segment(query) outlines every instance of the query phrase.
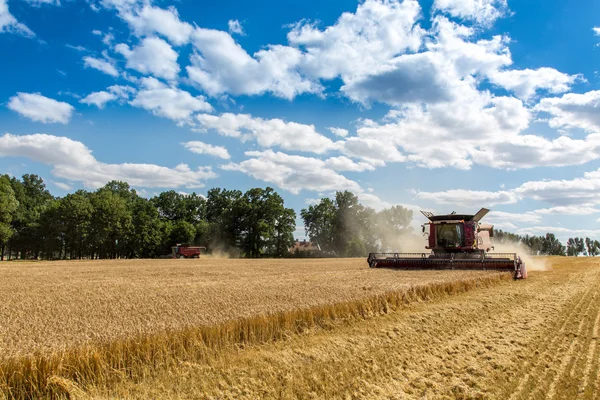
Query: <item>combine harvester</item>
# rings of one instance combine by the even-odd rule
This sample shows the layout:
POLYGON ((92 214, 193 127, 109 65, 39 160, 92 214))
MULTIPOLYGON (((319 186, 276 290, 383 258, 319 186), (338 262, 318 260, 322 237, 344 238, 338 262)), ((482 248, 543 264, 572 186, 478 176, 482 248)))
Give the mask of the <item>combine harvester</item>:
POLYGON ((494 249, 491 240, 493 236, 493 226, 489 224, 480 224, 479 222, 490 210, 482 208, 476 215, 468 215, 452 213, 447 215, 434 215, 429 212, 420 211, 430 222, 423 225, 423 233, 428 236, 428 244, 425 248, 432 251, 428 253, 370 253, 368 257, 368 263, 371 268, 382 267, 386 268, 413 269, 423 270, 430 269, 458 269, 504 271, 513 272, 513 279, 527 279, 527 272, 524 263, 516 253, 488 253, 494 249))

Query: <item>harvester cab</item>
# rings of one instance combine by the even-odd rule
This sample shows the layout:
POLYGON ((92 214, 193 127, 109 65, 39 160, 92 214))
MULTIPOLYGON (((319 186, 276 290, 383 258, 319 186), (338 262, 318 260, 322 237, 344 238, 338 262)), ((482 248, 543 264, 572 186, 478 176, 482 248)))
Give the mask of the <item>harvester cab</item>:
POLYGON ((490 211, 484 207, 474 215, 452 213, 444 215, 435 215, 430 212, 420 211, 430 222, 423 224, 423 232, 427 240, 426 248, 431 253, 369 253, 368 262, 370 267, 384 267, 406 269, 460 269, 483 270, 512 271, 514 279, 523 279, 527 277, 525 265, 519 256, 514 253, 492 253, 493 247, 491 239, 493 235, 493 225, 480 223, 481 219, 490 211))

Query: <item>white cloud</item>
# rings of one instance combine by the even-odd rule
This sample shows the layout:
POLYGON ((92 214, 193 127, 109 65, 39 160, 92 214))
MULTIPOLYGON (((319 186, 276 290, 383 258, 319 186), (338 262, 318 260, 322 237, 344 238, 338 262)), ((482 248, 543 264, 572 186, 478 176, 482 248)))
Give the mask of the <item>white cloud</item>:
POLYGON ((600 213, 600 209, 597 209, 593 207, 585 206, 576 205, 572 206, 560 206, 542 209, 535 210, 534 213, 544 215, 558 215, 556 214, 565 215, 589 215, 593 214, 600 213))
POLYGON ((126 44, 119 44, 115 47, 115 51, 122 54, 127 60, 127 68, 133 69, 143 74, 151 74, 157 77, 172 80, 176 79, 179 72, 180 68, 177 62, 178 54, 168 43, 161 39, 154 37, 149 37, 142 40, 141 44, 131 50, 126 44))
POLYGON ((193 188, 204 187, 204 181, 217 177, 210 167, 200 167, 195 170, 184 164, 180 164, 173 168, 164 167, 152 164, 134 164, 130 163, 114 164, 109 164, 98 161, 83 143, 68 138, 44 134, 25 135, 21 136, 6 134, 0 137, 0 156, 23 157, 52 166, 51 172, 53 176, 70 181, 81 182, 88 188, 98 188, 112 180, 125 181, 135 187, 184 188, 193 188))
POLYGON ((291 150, 323 153, 334 147, 334 143, 328 138, 318 133, 313 125, 307 125, 294 122, 289 122, 279 119, 265 119, 253 117, 248 114, 239 114, 225 113, 218 116, 205 114, 200 114, 196 116, 202 130, 212 129, 225 136, 237 137, 242 139, 255 138, 259 145, 263 147, 273 147, 277 146, 287 150, 291 150))
POLYGON ((60 6, 61 4, 59 0, 25 0, 26 2, 35 7, 39 7, 43 5, 49 5, 60 6))
POLYGON ((535 226, 531 227, 520 228, 515 232, 521 235, 544 235, 547 233, 554 233, 557 237, 564 242, 569 237, 585 236, 596 237, 600 236, 600 230, 580 229, 573 229, 557 226, 535 226))
POLYGON ((495 84, 513 92, 519 97, 525 99, 529 99, 535 95, 537 90, 541 89, 545 89, 554 94, 558 94, 568 91, 577 80, 582 80, 581 75, 570 75, 562 73, 553 68, 542 67, 536 70, 529 69, 521 70, 511 70, 495 71, 489 74, 490 81, 495 84))
POLYGON ((398 150, 393 144, 387 143, 385 139, 362 137, 352 137, 344 141, 340 150, 345 154, 349 156, 365 160, 374 165, 383 166, 387 162, 401 162, 406 161, 406 157, 401 153, 398 150))
POLYGON ((490 211, 485 218, 487 222, 488 221, 497 225, 511 223, 517 223, 521 224, 523 223, 532 224, 541 222, 541 217, 534 212, 520 213, 514 213, 499 211, 490 211))
POLYGON ((305 78, 296 69, 302 58, 302 54, 298 49, 277 45, 272 45, 255 53, 252 58, 227 32, 216 30, 197 28, 192 36, 192 42, 197 52, 191 58, 191 66, 186 67, 189 78, 211 96, 217 96, 224 93, 229 93, 235 95, 257 95, 269 92, 276 96, 292 100, 297 95, 303 93, 319 93, 323 90, 319 84, 305 78))
POLYGON ((421 8, 416 0, 395 1, 367 0, 358 5, 355 13, 344 12, 334 24, 322 30, 309 21, 300 21, 288 34, 288 40, 292 46, 305 49, 306 55, 303 59, 301 68, 307 75, 317 78, 331 79, 341 76, 344 81, 358 75, 366 75, 380 68, 380 65, 400 54, 409 51, 417 51, 421 45, 424 32, 416 23, 421 15, 421 8))
POLYGON ((199 141, 191 141, 189 142, 183 143, 184 147, 194 153, 199 154, 205 154, 210 155, 224 159, 230 159, 231 157, 228 152, 226 148, 222 146, 215 146, 199 141))
POLYGON ((348 179, 331 169, 327 168, 325 162, 320 159, 286 154, 269 150, 263 152, 251 151, 245 153, 251 158, 236 164, 232 163, 222 166, 223 170, 239 171, 247 174, 256 179, 264 181, 275 185, 294 194, 298 194, 303 190, 322 192, 342 190, 348 190, 358 193, 363 191, 357 183, 348 179))
POLYGON ((245 35, 243 28, 241 24, 238 20, 229 20, 228 23, 229 32, 232 34, 237 34, 242 36, 246 36, 245 35))
POLYGON ((597 112, 600 107, 600 91, 590 91, 582 94, 572 93, 565 94, 561 97, 547 98, 542 99, 537 106, 533 109, 540 112, 545 112, 551 115, 549 125, 554 128, 579 128, 596 133, 600 133, 600 113, 597 112))
POLYGON ((137 91, 133 88, 128 86, 113 85, 108 88, 107 91, 102 91, 90 93, 89 95, 84 98, 80 100, 80 103, 91 105, 95 105, 101 109, 109 102, 117 100, 125 100, 129 98, 131 94, 133 94, 137 91))
POLYGON ((111 76, 115 77, 119 76, 119 73, 115 66, 113 62, 96 58, 89 56, 83 58, 85 68, 91 67, 111 76))
POLYGON ((84 98, 80 100, 80 103, 91 105, 95 105, 100 109, 104 108, 105 104, 118 98, 115 94, 104 91, 95 92, 91 93, 84 98))
POLYGON ((600 204, 600 169, 598 170, 584 173, 583 177, 576 178, 571 180, 553 180, 531 181, 524 183, 513 191, 524 197, 546 202, 555 206, 562 206, 561 210, 566 210, 565 206, 573 206, 586 207, 600 204))
POLYGON ((66 44, 65 46, 68 48, 81 52, 86 52, 88 51, 87 48, 81 45, 76 45, 66 44))
POLYGON ((107 33, 102 39, 102 41, 105 45, 110 46, 114 39, 114 35, 111 33, 107 33))
POLYGON ((484 24, 491 24, 497 19, 503 16, 507 11, 507 0, 435 0, 433 7, 437 10, 448 13, 454 17, 475 21, 484 24))
POLYGON ((63 182, 51 181, 51 183, 60 189, 61 189, 65 191, 70 191, 72 190, 72 186, 68 184, 63 182))
POLYGON ((140 37, 147 36, 151 36, 155 33, 162 35, 175 45, 182 45, 188 43, 191 34, 194 28, 189 24, 180 20, 179 15, 175 7, 171 6, 166 9, 163 9, 147 4, 140 8, 132 8, 120 13, 120 15, 130 26, 136 35, 140 37))
POLYGON ((180 122, 187 121, 194 112, 208 112, 213 110, 212 106, 206 102, 203 96, 193 96, 188 92, 175 87, 169 86, 161 82, 154 78, 141 78, 141 86, 135 97, 130 103, 131 105, 142 108, 152 112, 155 115, 168 118, 180 122))
POLYGON ((71 117, 74 107, 67 103, 58 101, 44 96, 38 93, 23 93, 19 92, 17 95, 10 98, 7 107, 12 110, 36 122, 49 123, 58 123, 67 124, 71 117))
POLYGON ((332 157, 326 160, 325 163, 326 166, 336 171, 355 171, 353 172, 371 171, 376 170, 374 166, 368 163, 364 162, 355 162, 347 157, 343 156, 337 157, 332 157))
POLYGON ((329 127, 328 130, 335 135, 341 137, 345 137, 349 134, 348 130, 341 128, 333 127, 329 127))
POLYGON ((593 33, 597 36, 600 36, 600 27, 595 27, 591 29, 595 32, 593 33))
POLYGON ((430 201, 440 204, 446 204, 459 205, 465 207, 487 207, 502 204, 514 204, 520 200, 519 195, 511 191, 490 192, 486 191, 478 191, 457 189, 438 192, 424 192, 420 191, 415 193, 415 199, 430 201))
POLYGON ((13 33, 28 37, 33 37, 35 36, 34 32, 30 30, 27 26, 22 23, 18 22, 16 18, 11 14, 8 7, 7 0, 0 0, 0 33, 13 33))

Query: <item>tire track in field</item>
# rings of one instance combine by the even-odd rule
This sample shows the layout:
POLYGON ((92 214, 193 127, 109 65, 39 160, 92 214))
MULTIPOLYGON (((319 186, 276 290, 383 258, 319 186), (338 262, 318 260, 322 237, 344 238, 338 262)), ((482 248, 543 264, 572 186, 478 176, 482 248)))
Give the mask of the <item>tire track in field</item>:
MULTIPOLYGON (((546 341, 542 347, 543 350, 531 361, 525 363, 522 369, 526 369, 526 372, 521 379, 515 390, 508 399, 513 400, 519 398, 530 398, 531 396, 522 397, 527 392, 538 389, 535 377, 544 374, 546 364, 544 359, 550 359, 557 353, 557 349, 560 345, 565 335, 564 333, 574 318, 578 315, 580 310, 585 304, 586 296, 596 289, 591 285, 587 289, 575 296, 575 304, 572 308, 568 302, 563 308, 569 311, 558 313, 562 318, 542 333, 541 337, 548 337, 548 330, 552 335, 550 339, 546 341), (557 326, 558 324, 558 329, 552 329, 557 326)), ((582 279, 579 275, 577 278, 582 279)), ((583 279, 584 282, 588 280, 583 279)))
MULTIPOLYGON (((575 363, 579 356, 575 354, 575 347, 583 347, 581 344, 582 332, 585 325, 591 325, 590 319, 586 318, 590 309, 594 303, 595 295, 595 288, 592 284, 585 297, 586 298, 590 297, 589 302, 586 300, 587 305, 584 311, 582 311, 578 314, 581 318, 577 328, 576 334, 572 336, 568 334, 564 337, 563 342, 569 342, 567 350, 561 358, 560 356, 560 363, 553 380, 548 387, 546 398, 553 399, 556 395, 556 388, 558 383, 567 375, 571 375, 569 372, 574 369, 575 363)), ((547 375, 549 378, 553 371, 549 371, 547 375)))
MULTIPOLYGON (((600 308, 596 303, 597 311, 596 318, 592 328, 591 341, 586 357, 584 370, 582 375, 583 379, 579 387, 578 394, 580 396, 585 396, 588 386, 590 382, 590 377, 595 361, 595 356, 597 348, 598 335, 598 331, 600 324, 600 308)), ((596 388, 592 388, 592 396, 594 393, 596 388)))

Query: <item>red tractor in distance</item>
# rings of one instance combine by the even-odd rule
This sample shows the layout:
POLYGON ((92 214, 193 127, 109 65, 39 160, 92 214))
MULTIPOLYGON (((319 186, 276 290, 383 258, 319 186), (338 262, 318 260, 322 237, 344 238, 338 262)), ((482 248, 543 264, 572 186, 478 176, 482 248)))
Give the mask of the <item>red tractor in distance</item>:
POLYGON ((181 258, 179 259, 188 258, 200 258, 201 250, 206 250, 206 247, 197 246, 193 246, 182 244, 178 244, 172 247, 172 258, 181 258))

